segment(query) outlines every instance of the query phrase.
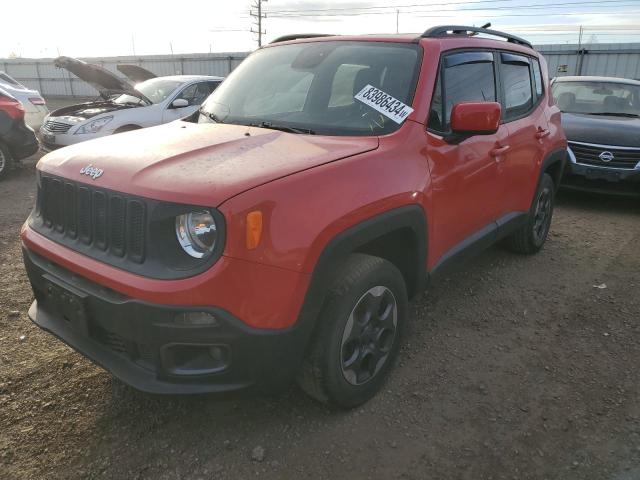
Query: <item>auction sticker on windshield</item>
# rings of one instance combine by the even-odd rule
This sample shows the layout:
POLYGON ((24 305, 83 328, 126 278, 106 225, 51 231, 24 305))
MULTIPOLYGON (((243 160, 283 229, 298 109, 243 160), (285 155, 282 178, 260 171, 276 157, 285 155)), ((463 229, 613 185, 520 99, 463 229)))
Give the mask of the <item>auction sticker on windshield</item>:
POLYGON ((389 118, 400 125, 413 111, 413 109, 399 100, 377 88, 368 84, 359 92, 354 97, 354 98, 376 110, 389 118))

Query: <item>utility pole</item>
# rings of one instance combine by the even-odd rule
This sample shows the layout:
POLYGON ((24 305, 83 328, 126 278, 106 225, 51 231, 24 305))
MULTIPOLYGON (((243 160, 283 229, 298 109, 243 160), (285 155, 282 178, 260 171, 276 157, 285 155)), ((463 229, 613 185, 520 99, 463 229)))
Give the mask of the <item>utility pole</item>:
POLYGON ((575 75, 576 75, 580 76, 582 71, 582 64, 583 56, 582 45, 583 31, 583 27, 584 26, 580 25, 579 30, 579 35, 577 52, 576 61, 576 70, 575 75))
POLYGON ((400 33, 399 32, 399 9, 396 9, 396 34, 400 33))
POLYGON ((258 37, 258 47, 262 47, 262 35, 267 33, 262 28, 262 20, 266 18, 266 14, 262 14, 262 3, 268 0, 255 0, 251 7, 250 16, 254 18, 254 24, 257 28, 257 32, 252 29, 250 31, 253 33, 257 33, 258 37))

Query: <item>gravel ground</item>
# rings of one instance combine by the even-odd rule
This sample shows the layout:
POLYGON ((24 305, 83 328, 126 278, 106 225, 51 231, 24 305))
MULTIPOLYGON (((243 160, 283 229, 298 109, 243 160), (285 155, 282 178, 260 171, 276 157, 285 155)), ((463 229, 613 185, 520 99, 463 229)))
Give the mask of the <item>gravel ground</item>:
POLYGON ((399 361, 383 392, 366 405, 350 412, 333 412, 307 398, 296 387, 276 398, 157 397, 138 393, 114 380, 111 376, 30 323, 26 315, 32 296, 22 265, 18 232, 34 201, 34 159, 0 183, 0 479, 117 478, 129 479, 292 478, 511 479, 640 479, 640 295, 640 201, 561 192, 548 244, 539 255, 524 258, 494 247, 412 302, 412 320, 399 361))

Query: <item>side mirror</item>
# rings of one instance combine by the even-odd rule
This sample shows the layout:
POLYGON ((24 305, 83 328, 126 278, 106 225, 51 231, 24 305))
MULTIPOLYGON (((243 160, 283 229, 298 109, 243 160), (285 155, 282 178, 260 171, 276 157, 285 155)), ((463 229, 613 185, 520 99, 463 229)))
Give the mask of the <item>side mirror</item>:
POLYGON ((475 135, 489 135, 497 132, 500 124, 501 112, 501 104, 494 102, 467 102, 454 104, 451 114, 451 119, 450 123, 453 134, 458 137, 468 138, 475 135))
POLYGON ((189 102, 188 100, 179 98, 179 99, 174 100, 171 105, 172 108, 183 108, 189 106, 189 102))

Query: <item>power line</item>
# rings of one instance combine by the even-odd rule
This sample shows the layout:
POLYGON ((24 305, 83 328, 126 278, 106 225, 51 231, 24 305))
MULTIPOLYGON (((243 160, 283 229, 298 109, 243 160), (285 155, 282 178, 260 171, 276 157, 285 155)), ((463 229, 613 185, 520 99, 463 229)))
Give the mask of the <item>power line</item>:
MULTIPOLYGON (((554 12, 554 16, 574 16, 597 15, 616 16, 640 13, 640 11, 627 11, 618 13, 604 12, 554 12)), ((497 14, 493 13, 483 14, 474 14, 474 17, 483 18, 498 18, 521 17, 537 17, 538 13, 530 12, 532 13, 514 14, 497 14)), ((439 18, 449 18, 453 16, 450 14, 433 14, 430 13, 426 14, 416 14, 412 17, 426 18, 430 17, 439 18)))
MULTIPOLYGON (((615 4, 619 7, 636 6, 640 5, 638 2, 627 4, 630 0, 591 0, 585 1, 557 3, 550 5, 530 5, 518 6, 514 5, 493 7, 483 7, 452 9, 445 9, 439 8, 438 12, 448 11, 453 12, 478 11, 513 10, 533 9, 564 8, 578 5, 582 6, 589 5, 593 7, 606 6, 610 4, 615 4), (619 4, 626 3, 623 5, 619 4)), ((335 17, 350 16, 373 15, 387 15, 395 12, 391 11, 359 12, 331 13, 303 13, 306 11, 300 11, 297 13, 281 13, 269 12, 269 16, 275 18, 319 17, 335 17)), ((406 10, 399 13, 433 13, 433 10, 406 10)), ((433 4, 428 6, 450 6, 454 3, 444 3, 442 4, 433 4)), ((460 5, 465 5, 461 2, 460 5)))

